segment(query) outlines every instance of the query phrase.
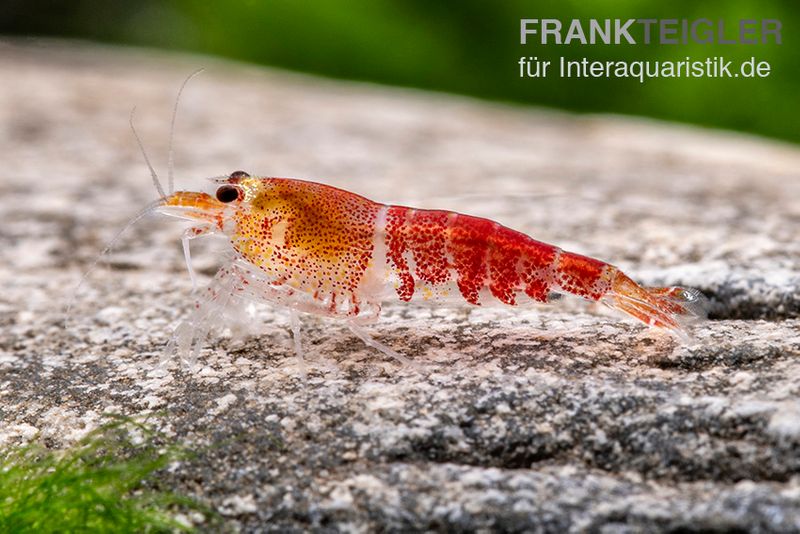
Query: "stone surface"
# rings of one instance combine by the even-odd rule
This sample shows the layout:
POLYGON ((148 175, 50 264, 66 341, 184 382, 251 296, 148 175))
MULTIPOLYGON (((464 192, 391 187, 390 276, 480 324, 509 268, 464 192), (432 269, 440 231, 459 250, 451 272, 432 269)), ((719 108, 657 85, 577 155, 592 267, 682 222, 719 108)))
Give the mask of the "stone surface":
MULTIPOLYGON (((175 439, 194 444, 199 456, 163 474, 164 482, 219 509, 232 528, 296 530, 459 529, 626 532, 680 530, 799 531, 800 521, 800 154, 797 148, 747 136, 612 116, 582 116, 479 102, 457 97, 329 81, 210 60, 44 42, 0 44, 0 257, 0 442, 7 446, 39 436, 52 445, 68 444, 101 422, 104 411, 131 415, 160 412, 154 423, 175 439), (458 210, 491 218, 568 249, 609 260, 642 282, 695 285, 713 299, 712 319, 697 326, 690 346, 599 309, 571 301, 532 310, 436 309, 390 304, 374 335, 419 363, 422 372, 400 367, 363 346, 339 323, 311 318, 304 325, 312 368, 304 386, 293 358, 285 312, 266 310, 260 335, 239 340, 219 335, 210 341, 195 372, 155 367, 173 327, 191 310, 190 284, 179 247, 180 227, 165 219, 145 220, 133 227, 78 291, 65 328, 63 309, 99 250, 136 211, 156 196, 127 124, 130 107, 137 105, 138 129, 159 171, 164 174, 169 117, 175 92, 185 76, 200 65, 208 69, 184 93, 175 144, 179 188, 206 187, 203 178, 237 170, 325 181, 376 199, 458 210)), ((220 242, 195 246, 195 266, 207 279, 219 261, 220 242)))

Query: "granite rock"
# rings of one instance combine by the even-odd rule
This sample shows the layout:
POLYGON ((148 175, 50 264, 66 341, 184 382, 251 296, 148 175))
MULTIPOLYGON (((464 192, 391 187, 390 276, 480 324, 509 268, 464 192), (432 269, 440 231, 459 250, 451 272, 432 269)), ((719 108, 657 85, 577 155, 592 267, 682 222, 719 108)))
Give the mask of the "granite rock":
MULTIPOLYGON (((198 57, 53 42, 0 42, 0 218, 0 443, 7 447, 38 437, 54 447, 71 443, 103 421, 103 414, 150 415, 160 431, 197 449, 197 455, 162 474, 163 482, 218 509, 231 528, 245 530, 461 530, 643 532, 687 530, 800 531, 800 151, 794 146, 738 134, 615 116, 573 114, 475 101, 467 98, 320 79, 198 57), (180 225, 155 217, 134 225, 76 291, 79 282, 109 238, 156 195, 127 124, 130 108, 136 104, 138 130, 163 175, 173 94, 187 74, 203 65, 208 71, 189 85, 182 101, 175 141, 178 187, 206 187, 203 178, 236 171, 320 180, 377 199, 485 215, 548 242, 612 262, 643 283, 693 285, 711 297, 711 319, 695 327, 690 345, 590 305, 570 300, 531 310, 427 308, 389 303, 373 335, 419 363, 420 369, 402 367, 364 346, 339 323, 310 317, 303 323, 310 367, 307 383, 299 377, 283 310, 263 310, 257 336, 212 336, 196 369, 158 368, 160 356, 174 326, 192 310, 191 286, 179 247, 180 225)), ((195 268, 207 279, 219 263, 221 244, 212 240, 194 247, 195 268)))

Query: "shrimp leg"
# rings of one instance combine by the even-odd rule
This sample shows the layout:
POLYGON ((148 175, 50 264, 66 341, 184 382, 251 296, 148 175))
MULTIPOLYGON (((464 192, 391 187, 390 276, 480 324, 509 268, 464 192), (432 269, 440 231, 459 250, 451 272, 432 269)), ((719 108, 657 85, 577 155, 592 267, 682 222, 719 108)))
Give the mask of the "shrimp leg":
POLYGON ((191 370, 196 364, 204 341, 208 334, 213 328, 221 323, 222 316, 233 301, 239 300, 242 286, 241 280, 230 266, 226 265, 220 268, 212 281, 206 289, 206 296, 196 302, 195 308, 189 318, 179 324, 166 347, 160 363, 162 368, 175 352, 182 363, 191 370))
POLYGON ((181 240, 186 265, 192 284, 192 292, 196 291, 198 286, 197 282, 197 278, 191 262, 190 243, 191 240, 201 236, 213 233, 212 229, 210 225, 203 225, 189 228, 184 231, 181 240))
POLYGON ((301 323, 298 312, 292 308, 290 311, 290 319, 294 348, 303 384, 307 382, 307 367, 304 358, 304 353, 302 348, 301 333, 301 323))
POLYGON ((397 360, 403 364, 418 370, 422 369, 417 363, 405 357, 386 345, 376 340, 372 337, 360 326, 353 321, 349 321, 348 327, 352 333, 362 341, 366 345, 375 349, 388 356, 397 360))

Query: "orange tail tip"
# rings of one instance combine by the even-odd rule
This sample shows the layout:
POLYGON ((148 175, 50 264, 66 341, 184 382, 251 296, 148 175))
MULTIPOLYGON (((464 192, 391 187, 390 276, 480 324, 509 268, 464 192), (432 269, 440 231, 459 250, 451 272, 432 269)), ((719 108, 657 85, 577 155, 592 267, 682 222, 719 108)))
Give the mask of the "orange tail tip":
POLYGON ((706 318, 709 306, 708 299, 698 290, 679 286, 667 287, 641 287, 622 273, 618 273, 612 285, 612 289, 603 297, 603 302, 610 307, 621 311, 651 326, 668 329, 686 342, 691 339, 685 328, 693 322, 706 318))

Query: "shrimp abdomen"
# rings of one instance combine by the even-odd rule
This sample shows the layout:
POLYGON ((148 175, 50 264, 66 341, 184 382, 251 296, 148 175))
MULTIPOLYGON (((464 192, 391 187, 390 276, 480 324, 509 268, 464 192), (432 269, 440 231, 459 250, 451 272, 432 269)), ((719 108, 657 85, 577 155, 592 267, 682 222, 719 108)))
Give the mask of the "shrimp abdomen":
POLYGON ((492 297, 503 304, 516 305, 522 293, 531 299, 544 303, 556 280, 553 262, 560 252, 556 247, 534 240, 526 235, 487 219, 439 210, 419 210, 398 206, 390 206, 387 211, 385 234, 386 244, 386 259, 400 299, 408 302, 416 293, 428 299, 446 294, 448 288, 454 287, 463 299, 474 305, 486 304, 492 297))
POLYGON ((565 251, 487 219, 440 210, 421 210, 391 205, 387 210, 385 234, 386 244, 386 260, 400 299, 408 302, 415 294, 429 299, 447 295, 448 288, 454 287, 465 301, 474 305, 488 304, 493 300, 512 307, 526 301, 547 302, 553 292, 569 293, 592 301, 600 301, 649 325, 670 329, 682 336, 684 324, 690 319, 703 316, 705 306, 700 292, 680 287, 660 288, 642 288, 614 266, 593 258, 565 251))

